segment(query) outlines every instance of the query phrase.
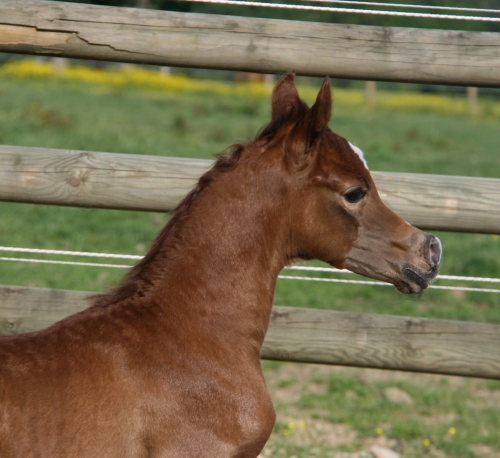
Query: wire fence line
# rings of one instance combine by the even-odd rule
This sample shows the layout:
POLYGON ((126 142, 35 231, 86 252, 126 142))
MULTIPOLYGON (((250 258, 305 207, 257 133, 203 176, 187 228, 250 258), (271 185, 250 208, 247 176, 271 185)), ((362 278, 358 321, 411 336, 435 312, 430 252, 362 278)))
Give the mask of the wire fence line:
MULTIPOLYGON (((140 260, 144 256, 136 255, 90 252, 42 249, 0 246, 0 252, 7 252, 52 255, 64 256, 87 257, 115 259, 121 259, 140 260)), ((39 263, 46 264, 112 268, 131 268, 133 265, 123 264, 112 264, 88 262, 70 261, 63 261, 52 259, 24 258, 19 257, 0 257, 0 261, 39 263)), ((377 281, 359 280, 291 275, 281 275, 277 278, 289 280, 357 284, 361 285, 390 286, 391 284, 377 281)), ((354 274, 350 271, 345 269, 338 269, 330 267, 298 266, 290 266, 283 269, 286 271, 294 271, 317 272, 339 274, 354 274)), ((478 277, 443 275, 438 275, 437 280, 458 281, 492 283, 500 283, 500 278, 478 277)), ((430 289, 454 290, 463 291, 493 293, 500 293, 500 289, 482 288, 464 286, 430 285, 430 289)))
POLYGON ((0 246, 0 251, 9 252, 39 254, 55 255, 89 257, 106 258, 139 260, 144 257, 140 255, 116 254, 97 252, 89 252, 62 250, 44 249, 0 246))
POLYGON ((0 257, 0 261, 14 261, 18 262, 39 263, 47 264, 64 265, 82 266, 93 267, 98 267, 121 268, 129 268, 133 266, 129 265, 112 264, 96 263, 81 262, 69 261, 49 260, 39 259, 25 258, 7 257, 0 257))
POLYGON ((301 0, 301 1, 329 3, 344 4, 377 7, 395 8, 402 9, 417 9, 432 10, 453 11, 457 11, 473 13, 487 13, 500 14, 500 9, 492 9, 478 8, 462 7, 427 5, 392 3, 377 2, 346 0, 301 0))
MULTIPOLYGON (((464 276, 442 275, 438 275, 437 279, 443 280, 460 281, 485 282, 500 283, 500 278, 478 277, 464 276)), ((346 269, 340 269, 323 267, 303 266, 292 266, 285 268, 288 269, 293 270, 312 271, 323 272, 340 273, 353 274, 353 272, 346 269)))
POLYGON ((273 3, 242 0, 181 0, 179 1, 228 5, 245 6, 274 8, 330 12, 356 14, 362 14, 388 16, 436 19, 457 20, 462 20, 488 22, 500 22, 500 17, 459 15, 428 13, 407 12, 380 10, 373 10, 357 8, 350 8, 306 5, 273 3))
MULTIPOLYGON (((366 285, 383 286, 393 286, 389 283, 380 282, 376 281, 354 280, 345 279, 329 278, 310 277, 306 277, 287 275, 285 276, 281 275, 277 278, 284 279, 293 280, 326 282, 339 283, 345 283, 366 285)), ((457 286, 431 285, 429 287, 430 289, 453 290, 475 292, 500 293, 500 289, 475 288, 471 287, 457 286)))

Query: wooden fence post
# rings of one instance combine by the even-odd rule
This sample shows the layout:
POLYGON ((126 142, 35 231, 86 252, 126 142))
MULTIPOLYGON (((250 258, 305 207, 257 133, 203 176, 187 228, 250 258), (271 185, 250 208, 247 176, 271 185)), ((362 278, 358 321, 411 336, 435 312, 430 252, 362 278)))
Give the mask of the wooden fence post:
POLYGON ((366 81, 365 86, 365 100, 366 104, 370 106, 374 106, 376 102, 376 82, 374 81, 366 81))
POLYGON ((479 111, 478 108, 478 88, 476 87, 467 87, 467 111, 469 115, 473 116, 477 115, 479 111))

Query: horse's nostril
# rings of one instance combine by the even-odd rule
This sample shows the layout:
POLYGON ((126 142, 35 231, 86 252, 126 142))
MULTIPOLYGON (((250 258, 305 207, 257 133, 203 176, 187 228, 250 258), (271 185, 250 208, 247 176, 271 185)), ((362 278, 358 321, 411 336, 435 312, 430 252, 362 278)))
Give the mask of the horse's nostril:
POLYGON ((429 260, 433 267, 439 266, 441 258, 442 248, 440 240, 436 237, 431 235, 430 237, 429 244, 429 260))

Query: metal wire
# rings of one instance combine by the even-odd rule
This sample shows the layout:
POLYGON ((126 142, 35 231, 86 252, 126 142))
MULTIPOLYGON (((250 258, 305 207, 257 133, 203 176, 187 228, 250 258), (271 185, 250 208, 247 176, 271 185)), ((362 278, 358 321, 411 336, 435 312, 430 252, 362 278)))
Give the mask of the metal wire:
POLYGON ((95 263, 79 262, 69 261, 47 260, 38 259, 18 258, 0 257, 0 261, 12 261, 34 263, 42 263, 49 264, 68 265, 81 266, 96 267, 100 267, 123 268, 128 268, 133 267, 129 265, 109 264, 95 263))
MULTIPOLYGON (((9 252, 43 254, 54 255, 73 256, 90 257, 107 258, 122 259, 141 260, 144 256, 136 255, 90 252, 45 249, 0 246, 0 251, 9 252)), ((353 274, 353 272, 346 269, 339 269, 331 267, 297 266, 284 267, 287 270, 293 270, 317 272, 322 272, 348 274, 353 274)), ((437 280, 464 281, 481 282, 500 283, 500 278, 476 277, 444 275, 438 275, 437 280)), ((25 258, 0 258, 0 260, 21 260, 25 258)), ((79 263, 75 265, 93 265, 89 263, 79 263)), ((112 267, 116 266, 115 264, 103 265, 102 266, 108 266, 112 267)), ((124 265, 120 267, 132 267, 124 265)), ((57 263, 57 260, 52 263, 57 263)), ((28 260, 24 262, 30 262, 28 260)))
MULTIPOLYGON (((47 249, 26 248, 18 247, 10 247, 0 246, 0 251, 9 252, 26 253, 41 254, 90 257, 107 258, 122 259, 141 260, 144 256, 137 255, 119 254, 95 252, 89 252, 47 249)), ((339 269, 331 267, 297 266, 284 267, 287 270, 292 270, 349 274, 353 274, 353 272, 346 269, 339 269)), ((445 280, 458 281, 489 282, 500 283, 500 278, 476 277, 444 275, 438 275, 437 279, 445 280)), ((3 260, 21 260, 25 258, 0 258, 3 260)), ((93 265, 89 263, 79 263, 76 265, 93 265)), ((116 266, 116 264, 110 264, 104 266, 116 266)), ((122 267, 132 267, 127 265, 122 267)), ((54 261, 55 264, 60 261, 54 261)))
POLYGON ((195 2, 244 6, 264 7, 271 8, 304 10, 342 13, 363 14, 403 17, 426 18, 438 19, 457 20, 463 20, 489 22, 500 22, 500 17, 472 16, 468 16, 428 13, 403 12, 380 10, 373 10, 354 8, 344 8, 304 5, 271 3, 239 0, 180 0, 187 2, 195 2))
MULTIPOLYGON (((0 251, 9 252, 27 253, 70 256, 93 257, 121 259, 127 259, 140 260, 143 256, 133 255, 105 253, 42 249, 0 246, 0 251)), ((128 268, 133 267, 130 265, 96 263, 69 261, 49 260, 30 258, 4 257, 0 257, 0 261, 6 261, 53 264, 113 268, 128 268)), ((332 278, 306 277, 289 275, 282 275, 277 278, 307 281, 359 284, 363 285, 390 286, 390 284, 376 281, 355 280, 332 278)), ((284 268, 287 270, 297 270, 302 271, 353 274, 350 270, 325 267, 303 266, 293 266, 284 268)), ((465 281, 480 282, 500 283, 500 279, 496 278, 438 275, 437 280, 465 281)), ((500 289, 491 289, 453 286, 431 285, 430 288, 435 289, 500 293, 500 289)))
POLYGON ((38 254, 61 255, 72 256, 95 257, 105 258, 128 259, 139 260, 143 258, 143 256, 135 255, 117 254, 103 253, 60 250, 38 249, 32 248, 10 247, 0 246, 0 251, 8 252, 29 253, 38 254))
MULTIPOLYGON (((384 286, 392 286, 392 284, 380 282, 359 280, 338 279, 326 278, 310 277, 288 276, 280 276, 277 278, 283 279, 309 281, 327 282, 338 283, 346 283, 367 285, 384 286)), ((493 289, 475 288, 467 287, 453 286, 429 285, 429 289, 454 290, 474 292, 479 292, 500 293, 500 289, 493 289)))
MULTIPOLYGON (((443 275, 438 275, 437 280, 465 281, 480 282, 500 283, 500 278, 476 277, 463 276, 443 275)), ((353 274, 354 272, 344 269, 340 270, 335 268, 318 267, 302 266, 291 266, 284 269, 294 270, 311 271, 349 274, 353 274)))
POLYGON ((345 4, 360 5, 376 7, 380 6, 383 7, 394 8, 417 9, 434 10, 459 11, 479 13, 489 13, 500 14, 500 10, 496 9, 471 8, 467 7, 454 7, 446 6, 424 5, 405 4, 395 3, 387 3, 363 1, 339 0, 300 0, 304 1, 345 4))

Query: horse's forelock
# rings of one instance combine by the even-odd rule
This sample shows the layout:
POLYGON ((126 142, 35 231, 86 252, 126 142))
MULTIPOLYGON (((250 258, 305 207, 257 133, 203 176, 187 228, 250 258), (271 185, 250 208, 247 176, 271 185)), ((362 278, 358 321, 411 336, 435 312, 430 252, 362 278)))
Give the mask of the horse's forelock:
POLYGON ((284 114, 279 115, 272 119, 270 123, 262 127, 256 136, 254 142, 259 143, 268 144, 272 139, 276 137, 281 129, 293 123, 294 124, 305 115, 309 109, 307 105, 302 100, 301 103, 296 105, 291 106, 289 110, 284 114))

